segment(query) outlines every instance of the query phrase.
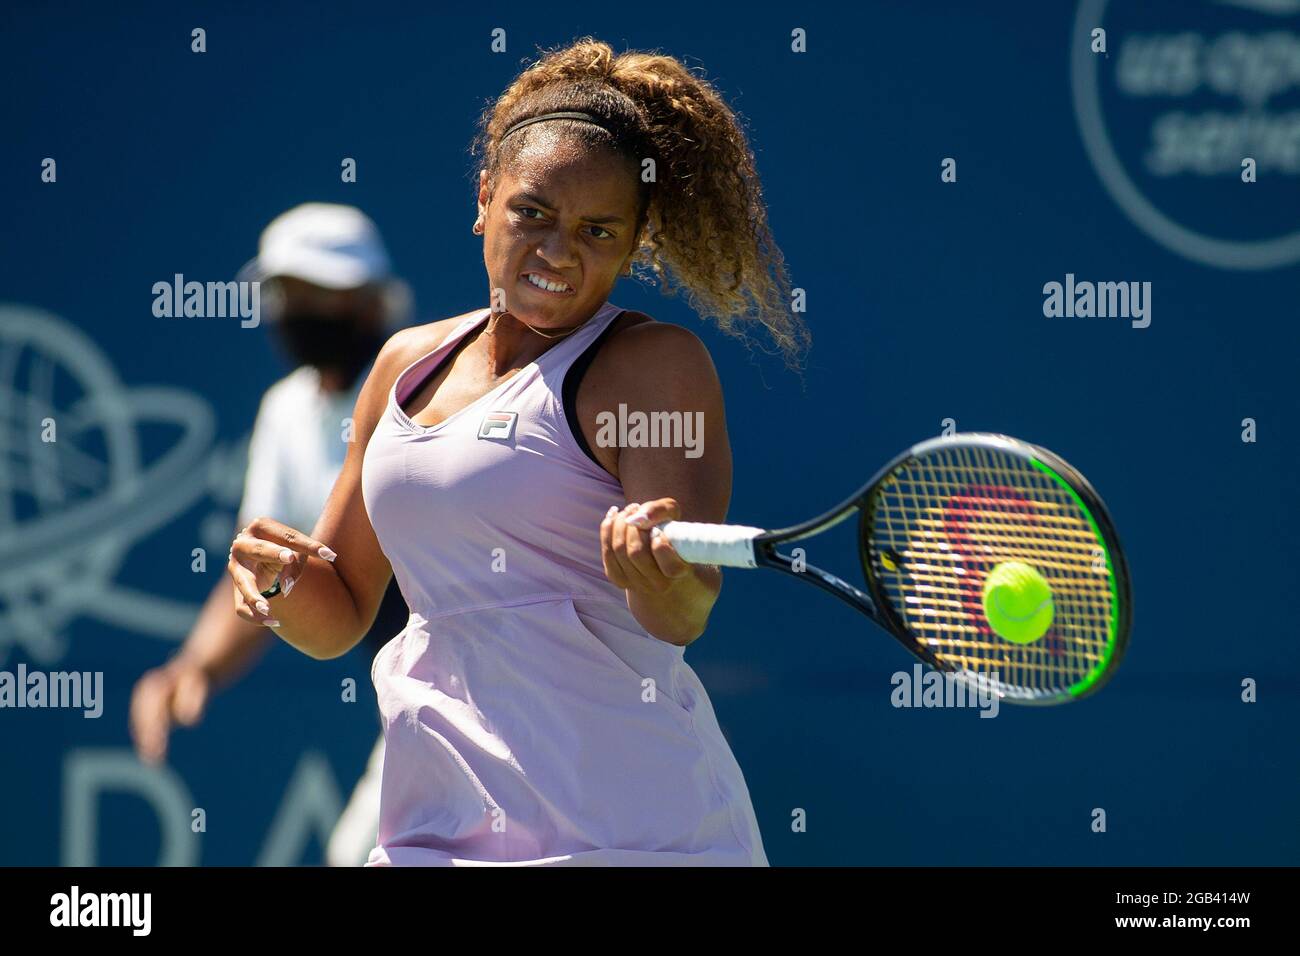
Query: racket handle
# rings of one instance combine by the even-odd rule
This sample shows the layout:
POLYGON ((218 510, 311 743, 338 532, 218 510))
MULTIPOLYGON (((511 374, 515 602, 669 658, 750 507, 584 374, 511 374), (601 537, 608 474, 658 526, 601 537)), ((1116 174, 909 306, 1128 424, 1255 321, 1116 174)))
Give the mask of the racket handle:
POLYGON ((676 521, 670 521, 660 526, 660 530, 667 536, 671 545, 681 558, 689 563, 752 568, 757 567, 752 541, 759 535, 764 533, 764 529, 746 526, 676 521))

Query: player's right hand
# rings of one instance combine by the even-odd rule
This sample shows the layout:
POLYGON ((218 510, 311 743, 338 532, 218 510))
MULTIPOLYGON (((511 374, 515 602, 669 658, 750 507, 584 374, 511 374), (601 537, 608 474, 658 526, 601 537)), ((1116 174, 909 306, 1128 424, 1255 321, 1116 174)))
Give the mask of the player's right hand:
POLYGON ((309 555, 333 562, 336 554, 322 543, 301 532, 269 517, 257 517, 233 539, 227 569, 234 583, 235 609, 238 617, 256 624, 277 628, 281 623, 273 617, 268 600, 260 592, 271 588, 279 575, 281 594, 287 595, 303 572, 309 555))
POLYGON ((129 710, 129 725, 134 747, 140 759, 147 763, 158 765, 166 758, 169 736, 173 723, 191 727, 201 721, 211 690, 211 683, 206 673, 198 666, 177 659, 147 672, 134 685, 129 710))

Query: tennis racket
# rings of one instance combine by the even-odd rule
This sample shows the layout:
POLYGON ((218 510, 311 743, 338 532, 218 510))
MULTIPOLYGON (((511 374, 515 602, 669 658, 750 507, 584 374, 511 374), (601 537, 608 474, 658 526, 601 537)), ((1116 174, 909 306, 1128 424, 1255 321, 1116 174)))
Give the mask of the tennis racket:
POLYGON ((1121 547, 1104 503, 1080 473, 1052 452, 1006 436, 971 433, 941 437, 915 445, 884 466, 860 491, 826 514, 783 530, 674 521, 660 526, 677 552, 687 562, 746 568, 765 567, 788 573, 833 594, 881 626, 919 659, 960 679, 982 683, 1010 703, 1058 705, 1095 693, 1113 675, 1127 647, 1131 617, 1130 579, 1121 547), (1002 638, 986 614, 985 580, 1006 564, 1028 565, 1050 589, 1050 626, 1029 643, 1002 638), (858 542, 865 590, 777 548, 818 534, 856 515, 858 519, 858 542))

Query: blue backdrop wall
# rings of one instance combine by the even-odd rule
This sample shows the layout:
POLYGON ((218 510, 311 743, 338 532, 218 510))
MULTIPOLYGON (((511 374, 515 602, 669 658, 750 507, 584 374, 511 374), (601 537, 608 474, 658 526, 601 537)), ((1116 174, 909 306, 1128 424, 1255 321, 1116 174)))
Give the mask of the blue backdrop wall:
MULTIPOLYGON (((425 322, 487 304, 466 149, 477 114, 537 49, 591 33, 621 48, 658 48, 704 68, 748 121, 777 237, 806 300, 815 343, 803 379, 702 325, 681 302, 624 280, 613 301, 700 331, 724 380, 737 470, 732 520, 785 525, 835 502, 893 453, 946 427, 1009 433, 1055 448, 1093 479, 1118 523, 1136 583, 1134 643, 1120 674, 1101 695, 1073 707, 1000 713, 891 708, 890 675, 911 660, 847 609, 786 579, 732 572, 707 635, 689 650, 747 776, 771 860, 779 864, 1283 864, 1296 862, 1300 686, 1294 622, 1297 518, 1295 366, 1300 190, 1300 11, 1289 2, 871 3, 863 5, 681 4, 423 9, 374 1, 307 5, 44 5, 0 12, 0 55, 9 95, 0 102, 0 420, 0 667, 104 672, 103 716, 64 710, 0 710, 0 864, 320 862, 322 836, 364 763, 378 726, 364 655, 317 664, 279 645, 248 678, 215 699, 202 726, 177 734, 167 769, 147 772, 130 754, 126 712, 133 680, 172 652, 222 568, 191 571, 192 548, 224 555, 238 500, 244 446, 262 390, 285 372, 265 330, 222 319, 155 319, 151 286, 178 273, 202 281, 232 278, 272 216, 304 200, 355 203, 377 220, 425 322), (25 453, 42 381, 103 409, 105 436, 66 474, 42 473, 25 453), (1081 280, 1150 282, 1149 322, 1044 316, 1044 284, 1081 280), (339 701, 344 677, 364 688, 357 703, 339 701), (192 807, 206 810, 207 833, 189 835, 192 807), (340 181, 342 158, 357 159, 357 182, 340 181), (206 29, 207 52, 191 52, 193 28, 206 29), (57 160, 57 182, 42 182, 44 159, 57 160), (1257 681, 1257 703, 1242 702, 1243 681, 1257 681), (1094 808, 1107 811, 1106 833, 1093 832, 1094 808)), ((817 543, 819 563, 852 568, 850 541, 817 543)))

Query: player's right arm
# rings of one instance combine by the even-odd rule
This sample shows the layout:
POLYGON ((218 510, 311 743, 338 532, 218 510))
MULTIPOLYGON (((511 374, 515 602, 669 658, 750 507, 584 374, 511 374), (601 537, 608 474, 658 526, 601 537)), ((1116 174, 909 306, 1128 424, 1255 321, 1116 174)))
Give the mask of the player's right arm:
POLYGON ((360 393, 353 415, 354 439, 322 513, 310 535, 285 525, 273 516, 259 516, 234 540, 228 570, 233 580, 236 613, 244 620, 273 627, 281 639, 315 659, 340 657, 358 643, 372 625, 393 571, 380 547, 364 505, 361 485, 362 461, 374 428, 384 413, 392 385, 402 370, 438 345, 463 316, 428 325, 400 330, 382 348, 360 393), (268 599, 258 593, 271 586, 279 572, 282 588, 289 591, 268 599))

